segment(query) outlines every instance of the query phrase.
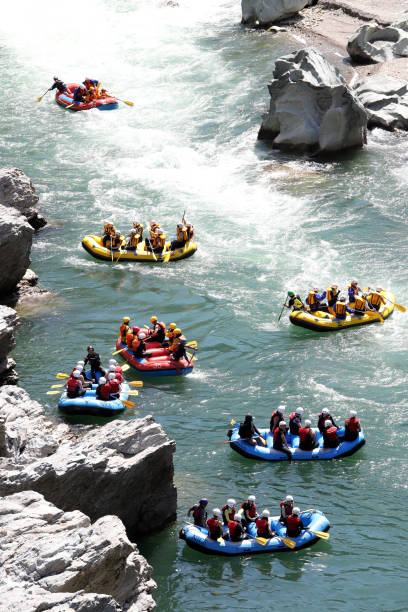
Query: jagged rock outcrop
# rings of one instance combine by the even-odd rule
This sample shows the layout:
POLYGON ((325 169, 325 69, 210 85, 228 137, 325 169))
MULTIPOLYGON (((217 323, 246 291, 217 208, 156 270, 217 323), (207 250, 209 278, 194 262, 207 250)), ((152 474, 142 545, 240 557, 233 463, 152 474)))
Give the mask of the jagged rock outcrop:
POLYGON ((33 229, 22 215, 15 210, 0 205, 0 298, 4 297, 12 291, 23 277, 30 263, 30 254, 32 242, 33 229))
POLYGON ((0 385, 7 384, 16 384, 18 377, 14 369, 15 363, 13 359, 9 358, 9 352, 15 347, 14 330, 18 323, 18 315, 13 309, 0 305, 0 385))
POLYGON ((63 424, 57 425, 45 418, 44 411, 38 403, 32 401, 24 390, 11 386, 2 386, 0 390, 0 447, 3 451, 0 458, 0 495, 8 495, 25 490, 35 490, 64 511, 81 510, 94 521, 107 514, 114 514, 120 517, 126 527, 130 537, 160 529, 176 518, 176 490, 173 484, 173 454, 176 444, 169 440, 160 425, 155 422, 152 416, 126 421, 116 420, 101 427, 93 429, 75 438, 67 426, 63 424))
POLYGON ((1 600, 7 603, 7 610, 15 609, 23 612, 53 609, 101 612, 128 610, 135 612, 149 611, 155 608, 151 593, 156 586, 151 577, 151 568, 138 551, 137 547, 128 540, 123 523, 115 516, 105 516, 92 524, 89 518, 79 511, 64 512, 45 500, 43 496, 33 491, 26 491, 0 499, 0 564, 3 569, 0 591, 1 600))
POLYGON ((318 51, 311 48, 301 50, 281 58, 276 61, 273 73, 274 80, 268 85, 271 98, 269 112, 263 116, 263 121, 258 135, 260 139, 272 140, 273 147, 304 152, 331 152, 366 144, 367 116, 362 105, 354 95, 337 69, 329 63, 318 51))
POLYGON ((44 217, 40 214, 36 208, 39 198, 35 193, 35 189, 31 181, 22 170, 14 167, 5 167, 0 169, 0 205, 17 209, 21 215, 23 215, 34 229, 38 229, 45 226, 47 222, 44 217))
MULTIPOLYGON (((408 57, 408 32, 401 28, 393 25, 385 27, 380 26, 375 23, 370 23, 361 26, 349 40, 347 47, 347 51, 352 59, 361 63, 377 63, 391 60, 398 57, 408 57)), ((404 25, 407 21, 403 21, 400 25, 404 25)))
POLYGON ((388 76, 379 76, 367 77, 356 84, 354 90, 359 99, 367 111, 369 127, 380 127, 389 130, 401 129, 408 130, 408 83, 406 81, 388 76))
POLYGON ((265 25, 284 19, 297 13, 302 9, 309 4, 310 0, 242 0, 241 4, 242 10, 242 23, 252 25, 256 24, 265 25))

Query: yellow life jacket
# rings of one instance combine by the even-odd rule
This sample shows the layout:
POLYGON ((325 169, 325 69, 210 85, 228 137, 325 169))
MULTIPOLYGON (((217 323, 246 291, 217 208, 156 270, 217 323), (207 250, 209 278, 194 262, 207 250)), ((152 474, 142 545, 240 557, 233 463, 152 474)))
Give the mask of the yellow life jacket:
POLYGON ((336 302, 334 309, 336 315, 344 315, 346 312, 346 303, 344 302, 336 302))
POLYGON ((327 295, 327 299, 329 302, 333 300, 340 292, 339 291, 337 292, 331 287, 330 287, 326 289, 327 295))
POLYGON ((304 305, 303 304, 298 298, 295 298, 294 302, 293 303, 293 308, 297 310, 298 310, 302 309, 304 305))
POLYGON ((365 309, 365 299, 362 297, 357 296, 355 297, 355 301, 354 308, 357 310, 364 311, 365 309))
POLYGON ((138 244, 140 239, 140 235, 138 234, 134 234, 136 235, 130 235, 128 246, 133 247, 137 247, 138 244))
POLYGON ((377 292, 371 292, 368 297, 370 302, 374 306, 378 305, 382 303, 381 295, 377 292))
POLYGON ((150 230, 151 238, 154 239, 156 235, 156 230, 161 228, 160 227, 159 224, 156 224, 152 226, 151 225, 150 230))

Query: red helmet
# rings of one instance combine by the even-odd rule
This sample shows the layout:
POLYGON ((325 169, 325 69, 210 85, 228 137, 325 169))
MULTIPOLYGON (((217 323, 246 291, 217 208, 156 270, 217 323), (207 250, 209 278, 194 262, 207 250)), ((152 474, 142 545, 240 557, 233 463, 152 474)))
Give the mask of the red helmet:
POLYGON ((140 328, 136 326, 134 326, 132 330, 134 334, 135 333, 138 333, 140 330, 140 328))

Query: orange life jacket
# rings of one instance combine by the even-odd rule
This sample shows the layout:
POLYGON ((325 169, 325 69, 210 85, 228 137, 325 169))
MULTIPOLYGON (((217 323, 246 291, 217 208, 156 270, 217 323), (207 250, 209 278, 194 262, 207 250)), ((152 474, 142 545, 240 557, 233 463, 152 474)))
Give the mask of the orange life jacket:
POLYGON ((317 303, 316 296, 315 298, 315 294, 312 290, 308 295, 308 301, 309 305, 313 305, 313 304, 317 303))
POLYGON ((127 324, 123 323, 122 324, 120 327, 119 331, 121 338, 121 342, 124 343, 126 342, 127 335, 130 331, 130 327, 127 324))
POLYGON ((377 292, 373 292, 368 295, 371 304, 374 306, 378 305, 382 303, 382 296, 377 292))
POLYGON ((355 296, 355 301, 354 308, 357 310, 364 311, 365 309, 365 299, 361 297, 357 296, 355 296))
POLYGON ((335 306, 334 307, 334 311, 336 315, 344 315, 346 312, 346 303, 344 302, 336 302, 335 306))

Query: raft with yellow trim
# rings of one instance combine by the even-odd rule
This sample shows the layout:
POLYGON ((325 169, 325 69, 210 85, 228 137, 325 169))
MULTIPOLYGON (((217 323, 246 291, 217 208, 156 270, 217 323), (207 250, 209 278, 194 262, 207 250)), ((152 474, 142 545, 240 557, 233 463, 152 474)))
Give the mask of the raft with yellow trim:
MULTIPOLYGON (((324 332, 337 331, 357 326, 380 322, 380 318, 376 316, 376 312, 367 311, 363 314, 347 314, 346 318, 342 320, 327 312, 317 311, 312 313, 300 310, 293 310, 289 316, 290 322, 294 325, 300 326, 315 331, 324 332)), ((386 304, 381 306, 378 312, 384 320, 393 314, 395 303, 395 296, 389 292, 384 290, 380 293, 386 300, 386 304)), ((354 308, 354 303, 347 303, 350 308, 354 308)))
MULTIPOLYGON (((185 245, 170 252, 170 258, 165 257, 169 254, 169 251, 171 242, 167 242, 161 254, 154 254, 149 251, 145 250, 145 242, 141 243, 136 251, 128 251, 123 248, 127 242, 123 236, 121 246, 123 250, 117 251, 113 251, 113 262, 124 262, 128 261, 160 263, 164 261, 177 261, 191 256, 197 251, 197 245, 195 241, 188 241, 185 245)), ((105 261, 112 261, 112 253, 110 249, 103 246, 101 237, 94 235, 86 235, 82 241, 83 248, 91 255, 95 258, 105 261)))

